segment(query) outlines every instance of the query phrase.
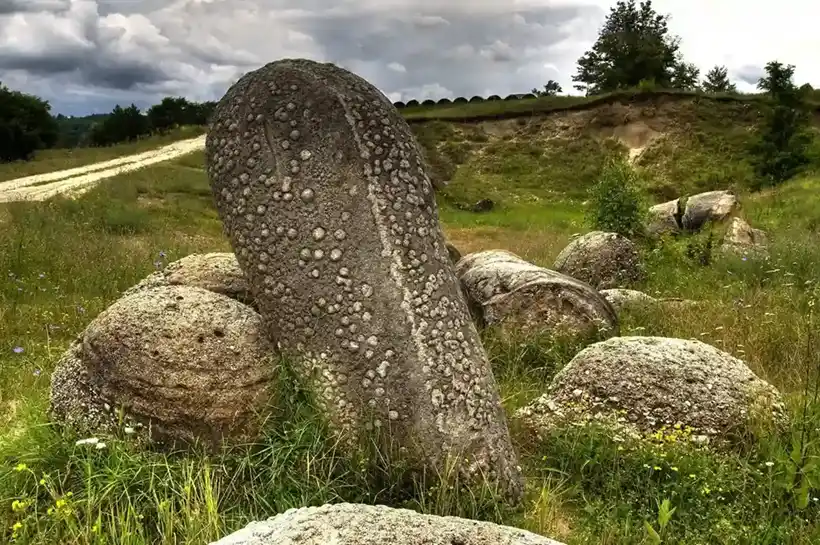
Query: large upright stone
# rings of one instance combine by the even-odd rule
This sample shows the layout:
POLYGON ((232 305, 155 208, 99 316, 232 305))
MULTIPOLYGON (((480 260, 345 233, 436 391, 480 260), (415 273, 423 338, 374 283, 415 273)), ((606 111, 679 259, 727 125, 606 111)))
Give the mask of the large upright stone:
POLYGON ((441 468, 451 455, 468 476, 489 475, 513 498, 521 496, 522 482, 493 374, 449 261, 431 185, 420 150, 406 122, 383 94, 362 78, 333 65, 304 60, 280 60, 245 75, 231 87, 216 107, 206 146, 206 162, 215 200, 237 258, 257 297, 257 303, 272 336, 298 362, 301 375, 312 385, 334 429, 350 440, 373 426, 386 430, 409 459, 441 468))

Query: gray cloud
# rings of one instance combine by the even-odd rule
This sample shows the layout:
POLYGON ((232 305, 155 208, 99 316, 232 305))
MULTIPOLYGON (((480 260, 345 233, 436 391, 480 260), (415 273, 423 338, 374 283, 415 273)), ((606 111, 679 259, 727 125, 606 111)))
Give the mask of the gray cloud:
POLYGON ((589 46, 605 13, 600 7, 583 5, 586 0, 565 0, 558 6, 539 0, 474 0, 468 3, 457 0, 208 0, 0 0, 0 81, 18 82, 24 91, 41 93, 59 112, 111 104, 112 100, 152 103, 169 94, 181 94, 196 100, 217 99, 242 73, 282 57, 303 57, 338 63, 370 80, 394 100, 404 100, 523 92, 556 78, 568 89, 576 58, 589 46))
POLYGON ((744 65, 733 71, 734 78, 742 82, 755 87, 760 79, 765 75, 765 71, 762 66, 754 65, 744 65))

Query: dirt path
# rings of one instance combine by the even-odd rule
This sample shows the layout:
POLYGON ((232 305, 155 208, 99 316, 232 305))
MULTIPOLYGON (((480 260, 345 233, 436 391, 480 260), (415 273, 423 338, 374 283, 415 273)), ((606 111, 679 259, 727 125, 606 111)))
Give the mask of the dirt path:
POLYGON ((76 196, 90 189, 97 183, 102 180, 139 169, 149 165, 169 160, 204 148, 206 136, 202 135, 195 138, 176 142, 154 150, 81 167, 44 174, 30 176, 0 183, 0 202, 27 201, 41 201, 62 193, 68 196, 76 196))

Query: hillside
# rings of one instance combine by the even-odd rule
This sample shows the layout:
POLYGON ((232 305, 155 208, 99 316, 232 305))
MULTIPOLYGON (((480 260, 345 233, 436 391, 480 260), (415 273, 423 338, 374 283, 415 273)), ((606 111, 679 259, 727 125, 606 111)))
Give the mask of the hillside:
MULTIPOLYGON (((428 155, 435 179, 451 182, 438 193, 440 223, 447 239, 463 252, 505 249, 548 269, 575 234, 589 232, 587 190, 595 180, 608 150, 630 157, 643 178, 647 199, 657 201, 712 188, 737 188, 743 217, 770 237, 769 257, 723 255, 709 245, 709 232, 639 245, 647 277, 632 287, 659 298, 688 299, 693 305, 627 310, 620 314, 620 335, 697 339, 731 354, 783 393, 793 424, 784 434, 747 437, 739 451, 715 452, 684 440, 685 430, 641 440, 609 436, 596 426, 560 425, 539 441, 510 426, 529 483, 523 505, 507 509, 488 491, 452 492, 453 487, 408 482, 380 457, 356 459, 339 455, 294 385, 285 379, 275 401, 283 411, 271 417, 263 439, 215 453, 166 453, 141 449, 126 432, 97 446, 79 443, 48 422, 50 378, 64 351, 95 318, 144 277, 191 253, 231 252, 213 197, 201 151, 107 179, 79 198, 0 204, 0 451, 0 540, 43 545, 54 543, 207 543, 254 521, 294 507, 344 501, 402 506, 422 512, 487 520, 527 529, 573 545, 656 543, 644 523, 659 529, 660 507, 666 499, 675 510, 663 535, 663 543, 789 543, 805 545, 820 543, 820 439, 820 406, 812 390, 819 382, 817 349, 820 252, 820 176, 811 172, 770 191, 752 193, 745 189, 751 174, 745 150, 759 116, 753 100, 715 100, 691 95, 654 93, 632 101, 623 96, 556 107, 555 100, 541 99, 539 113, 489 112, 498 102, 459 106, 455 118, 415 120, 445 115, 447 106, 403 110, 428 155), (487 197, 496 201, 493 210, 477 214, 458 207, 487 197)), ((508 415, 537 398, 585 344, 538 336, 505 338, 488 329, 481 334, 508 415)), ((48 168, 37 159, 28 168, 33 172, 48 168)), ((89 158, 78 149, 72 164, 89 158)), ((55 166, 63 156, 54 152, 48 165, 55 166)))
POLYGON ((744 190, 754 178, 746 151, 754 138, 753 129, 761 118, 760 101, 754 97, 740 98, 714 97, 689 93, 655 93, 613 95, 591 99, 572 98, 568 101, 541 99, 513 102, 490 102, 403 112, 413 123, 414 132, 426 150, 437 182, 449 182, 443 194, 446 199, 467 204, 486 197, 502 203, 511 199, 518 203, 522 198, 545 199, 554 196, 581 198, 598 174, 605 154, 613 150, 624 154, 645 175, 646 191, 657 202, 685 194, 717 189, 744 190), (523 104, 530 101, 528 114, 523 104))

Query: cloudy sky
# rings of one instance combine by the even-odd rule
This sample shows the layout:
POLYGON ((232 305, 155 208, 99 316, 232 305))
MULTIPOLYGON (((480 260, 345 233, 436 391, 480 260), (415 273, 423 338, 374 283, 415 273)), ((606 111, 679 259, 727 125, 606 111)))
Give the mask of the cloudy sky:
MULTIPOLYGON (((147 106, 168 95, 182 95, 194 100, 218 99, 240 74, 282 57, 302 57, 338 63, 370 80, 394 100, 403 100, 525 92, 554 78, 570 92, 577 59, 592 44, 613 0, 0 0, 0 83, 48 99, 56 112, 72 115, 109 111, 117 103, 147 106)), ((797 65, 796 81, 820 86, 820 63, 816 63, 820 34, 813 27, 820 18, 820 3, 813 0, 654 0, 657 11, 671 14, 670 27, 681 39, 685 58, 705 70, 716 64, 725 64, 741 90, 752 90, 765 62, 775 59, 797 65)))

